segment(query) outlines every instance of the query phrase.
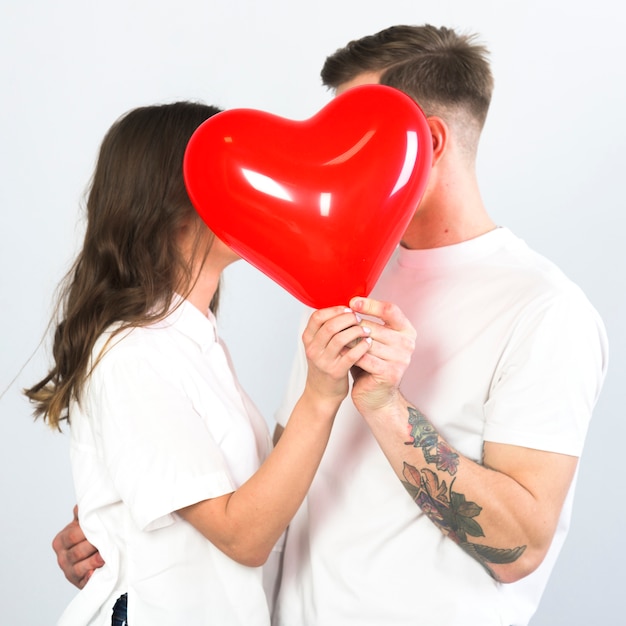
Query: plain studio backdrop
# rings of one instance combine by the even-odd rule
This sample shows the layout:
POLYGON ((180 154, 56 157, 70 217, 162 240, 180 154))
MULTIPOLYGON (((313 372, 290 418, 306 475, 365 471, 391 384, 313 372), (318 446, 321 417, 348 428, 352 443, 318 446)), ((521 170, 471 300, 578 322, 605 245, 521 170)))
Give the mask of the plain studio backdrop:
MULTIPOLYGON (((20 389, 42 377, 49 362, 49 341, 41 342, 50 316, 55 289, 77 251, 83 232, 82 201, 102 136, 120 114, 136 106, 182 99, 200 100, 227 108, 250 107, 293 119, 308 119, 332 98, 321 85, 318 73, 326 56, 349 41, 397 23, 446 25, 478 33, 491 50, 496 88, 479 155, 479 175, 485 202, 496 223, 507 226, 555 262, 584 289, 606 322, 611 348, 609 375, 591 425, 583 457, 571 531, 532 626, 626 623, 622 610, 625 512, 623 456, 626 359, 624 205, 626 125, 624 12, 616 1, 424 1, 322 0, 310 4, 289 0, 177 0, 110 0, 104 4, 79 0, 2 0, 0 7, 0 154, 2 223, 0 313, 0 392, 8 389, 0 401, 1 623, 16 626, 50 626, 76 592, 57 567, 50 540, 71 519, 74 497, 68 457, 68 435, 52 432, 41 422, 34 423, 20 389)), ((300 304, 256 270, 241 261, 227 270, 220 324, 242 382, 273 428, 273 415, 283 391, 297 337, 300 304)), ((416 588, 412 603, 424 602, 416 588)))

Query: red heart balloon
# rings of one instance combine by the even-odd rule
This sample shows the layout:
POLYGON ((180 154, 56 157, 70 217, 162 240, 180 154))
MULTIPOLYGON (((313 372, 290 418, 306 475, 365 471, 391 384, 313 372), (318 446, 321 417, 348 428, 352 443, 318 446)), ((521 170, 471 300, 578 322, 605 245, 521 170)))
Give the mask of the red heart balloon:
POLYGON ((424 114, 414 101, 395 88, 378 85, 365 85, 345 91, 307 121, 294 121, 252 109, 235 109, 219 113, 202 124, 189 141, 184 160, 184 176, 190 199, 210 230, 236 252, 308 306, 318 308, 347 303, 353 295, 369 295, 415 211, 426 186, 432 160, 432 139, 424 114))

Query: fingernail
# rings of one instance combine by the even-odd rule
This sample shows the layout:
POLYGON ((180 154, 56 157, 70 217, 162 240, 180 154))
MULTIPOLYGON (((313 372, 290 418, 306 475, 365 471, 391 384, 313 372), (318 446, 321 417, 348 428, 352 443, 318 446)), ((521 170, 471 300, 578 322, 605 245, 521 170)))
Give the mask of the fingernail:
POLYGON ((362 328, 364 333, 366 333, 368 336, 371 332, 371 328, 366 326, 363 326, 362 328))
POLYGON ((351 308, 347 307, 345 308, 344 308, 343 312, 345 313, 349 313, 353 312, 351 308))
POLYGON ((360 324, 362 320, 362 318, 359 314, 355 313, 356 319, 358 324, 360 324))
POLYGON ((369 345, 373 344, 372 343, 372 339, 371 337, 367 337, 363 340, 369 345))

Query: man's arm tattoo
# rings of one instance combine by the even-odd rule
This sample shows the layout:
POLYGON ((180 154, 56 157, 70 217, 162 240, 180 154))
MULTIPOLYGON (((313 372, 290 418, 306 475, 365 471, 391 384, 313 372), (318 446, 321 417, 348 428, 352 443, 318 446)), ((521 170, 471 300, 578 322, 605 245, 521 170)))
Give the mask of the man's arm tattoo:
MULTIPOLYGON (((449 537, 484 566, 489 573, 494 576, 488 564, 504 564, 513 562, 518 559, 527 546, 521 546, 510 549, 500 549, 470 542, 467 537, 484 537, 484 533, 480 525, 476 520, 482 510, 478 504, 466 500, 464 494, 454 491, 453 486, 456 479, 452 479, 449 485, 435 472, 427 468, 420 470, 405 462, 403 469, 403 484, 413 499, 427 516, 449 537)), ((422 449, 426 464, 434 464, 437 470, 454 476, 458 469, 459 457, 440 437, 436 430, 423 414, 410 406, 408 422, 411 427, 412 440, 404 443, 422 449)))

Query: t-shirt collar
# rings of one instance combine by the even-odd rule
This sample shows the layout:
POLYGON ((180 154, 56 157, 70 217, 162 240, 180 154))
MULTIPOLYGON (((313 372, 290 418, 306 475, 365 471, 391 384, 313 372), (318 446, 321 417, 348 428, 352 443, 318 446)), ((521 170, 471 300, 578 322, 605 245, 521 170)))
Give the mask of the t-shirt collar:
POLYGON ((455 244, 436 248, 415 250, 399 247, 397 260, 400 266, 424 269, 436 267, 446 267, 468 263, 486 257, 501 247, 514 236, 506 227, 499 227, 484 234, 469 240, 455 244))

